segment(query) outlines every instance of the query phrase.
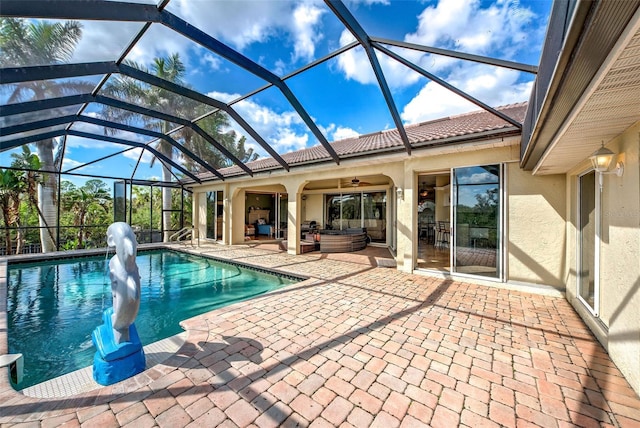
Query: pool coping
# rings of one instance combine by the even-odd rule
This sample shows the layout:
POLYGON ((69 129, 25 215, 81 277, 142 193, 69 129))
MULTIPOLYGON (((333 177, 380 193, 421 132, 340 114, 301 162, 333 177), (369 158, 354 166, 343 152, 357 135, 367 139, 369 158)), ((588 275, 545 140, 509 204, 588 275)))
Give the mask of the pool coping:
MULTIPOLYGON (((42 399, 68 397, 100 389, 104 386, 99 384, 93 379, 92 370, 92 365, 73 371, 23 389, 15 392, 21 393, 29 397, 42 399)), ((180 333, 149 344, 143 347, 146 361, 145 371, 163 362, 181 348, 188 338, 188 332, 184 331, 180 333)))
MULTIPOLYGON (((162 361, 146 367, 145 371, 128 379, 109 386, 98 385, 94 388, 79 390, 68 394, 43 396, 29 395, 14 389, 10 382, 8 369, 0 368, 0 401, 11 399, 25 400, 29 402, 40 403, 44 400, 78 398, 84 397, 89 398, 103 396, 114 392, 114 387, 121 395, 149 384, 161 376, 169 372, 200 351, 198 345, 208 334, 208 327, 201 325, 203 317, 207 312, 182 320, 179 324, 185 331, 175 336, 184 335, 184 341, 173 353, 162 361)), ((74 250, 52 253, 25 254, 0 257, 0 355, 8 354, 7 282, 8 268, 9 262, 18 263, 26 263, 44 260, 55 260, 100 255, 105 254, 105 248, 100 249, 74 250)), ((317 279, 292 273, 245 262, 241 263, 193 250, 178 244, 156 243, 138 245, 138 250, 147 251, 164 249, 202 257, 214 260, 222 263, 246 267, 250 269, 279 275, 300 281, 283 287, 305 286, 317 279)), ((246 302, 246 299, 214 310, 219 311, 246 302)), ((280 288, 250 298, 257 299, 282 289, 280 288)), ((76 376, 76 371, 42 383, 46 383, 67 375, 76 376)), ((77 371, 92 369, 90 365, 77 371)), ((39 387, 40 383, 29 388, 39 387)), ((146 346, 151 346, 158 343, 155 342, 146 346)), ((173 336, 162 340, 170 340, 173 336)))

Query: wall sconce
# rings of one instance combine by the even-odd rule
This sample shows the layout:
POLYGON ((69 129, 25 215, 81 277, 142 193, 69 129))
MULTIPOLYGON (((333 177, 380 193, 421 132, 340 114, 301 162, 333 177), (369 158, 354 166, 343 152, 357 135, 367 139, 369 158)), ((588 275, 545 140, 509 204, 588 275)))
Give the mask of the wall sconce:
POLYGON ((403 199, 403 189, 399 187, 396 190, 397 196, 399 199, 403 199))
POLYGON ((604 143, 602 143, 602 147, 592 154, 589 158, 595 170, 604 174, 614 174, 620 177, 623 175, 624 170, 624 166, 622 162, 616 162, 616 166, 614 170, 608 171, 610 165, 615 155, 615 153, 608 149, 604 147, 604 143))
POLYGON ((304 194, 301 198, 303 201, 307 199, 307 196, 305 195, 304 194))

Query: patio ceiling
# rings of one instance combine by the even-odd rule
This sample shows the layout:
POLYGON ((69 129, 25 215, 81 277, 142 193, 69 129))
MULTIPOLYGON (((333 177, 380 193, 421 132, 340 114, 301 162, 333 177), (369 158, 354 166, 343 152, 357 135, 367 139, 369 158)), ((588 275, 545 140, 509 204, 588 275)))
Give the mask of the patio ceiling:
MULTIPOLYGON (((283 107, 293 112, 336 165, 342 161, 314 117, 316 112, 308 111, 302 99, 313 95, 313 89, 295 80, 306 74, 313 73, 352 49, 364 51, 383 102, 408 156, 414 147, 407 135, 392 88, 380 58, 392 59, 400 65, 456 94, 467 102, 519 128, 521 123, 473 94, 439 77, 420 62, 418 55, 428 54, 454 61, 467 62, 504 69, 531 76, 537 72, 537 66, 513 61, 380 37, 369 33, 348 7, 340 1, 327 0, 319 6, 334 17, 340 31, 348 31, 355 41, 344 43, 327 54, 287 73, 279 73, 263 65, 263 58, 248 54, 182 18, 169 0, 155 4, 102 1, 40 0, 2 0, 0 15, 5 18, 24 18, 34 22, 42 20, 62 21, 77 20, 88 26, 93 22, 112 24, 109 37, 122 38, 119 32, 129 32, 131 42, 119 45, 119 52, 105 61, 70 63, 17 63, 0 69, 0 84, 5 94, 18 86, 57 84, 81 88, 58 95, 9 102, 4 97, 0 110, 0 154, 3 158, 0 166, 8 167, 5 154, 41 140, 55 138, 62 149, 62 157, 69 139, 80 138, 86 141, 84 147, 105 143, 116 145, 112 153, 81 164, 58 162, 56 172, 83 175, 82 169, 111 157, 118 158, 136 149, 142 149, 133 168, 103 173, 102 177, 134 180, 145 151, 178 173, 173 176, 174 183, 186 176, 200 183, 200 172, 209 179, 225 180, 225 176, 219 170, 234 164, 251 177, 254 171, 204 128, 203 122, 212 114, 222 114, 240 135, 276 161, 278 168, 288 171, 291 167, 281 156, 286 153, 255 128, 255 118, 248 117, 237 108, 242 102, 262 96, 279 98, 283 107), (169 45, 177 40, 196 49, 213 64, 223 63, 230 71, 229 87, 236 85, 240 74, 252 83, 225 91, 236 95, 231 99, 219 98, 219 91, 189 82, 176 83, 133 65, 129 60, 134 52, 144 49, 144 39, 165 36, 169 45), (184 116, 161 105, 140 105, 115 95, 109 89, 115 79, 147 88, 159 88, 197 106, 198 116, 184 116), (226 160, 227 165, 213 166, 187 146, 181 132, 186 129, 204 140, 226 160), (160 141, 170 144, 179 155, 173 157, 164 155, 155 145, 160 141), (145 124, 150 117, 171 125, 166 130, 150 129, 145 124), (118 112, 129 121, 115 119, 106 113, 106 107, 118 112), (184 159, 193 159, 187 169, 184 159)), ((192 7, 206 7, 207 2, 196 3, 192 7)), ((96 40, 96 50, 100 50, 103 40, 96 40)))
MULTIPOLYGON (((640 0, 622 2, 586 2, 580 5, 584 10, 578 10, 568 33, 575 32, 575 38, 567 37, 561 55, 549 54, 550 65, 560 64, 549 84, 550 90, 545 96, 523 158, 523 166, 538 175, 565 173, 586 159, 604 143, 608 143, 638 121, 640 109, 640 0), (571 58, 563 63, 563 54, 571 58)), ((542 54, 541 73, 547 58, 542 54)))

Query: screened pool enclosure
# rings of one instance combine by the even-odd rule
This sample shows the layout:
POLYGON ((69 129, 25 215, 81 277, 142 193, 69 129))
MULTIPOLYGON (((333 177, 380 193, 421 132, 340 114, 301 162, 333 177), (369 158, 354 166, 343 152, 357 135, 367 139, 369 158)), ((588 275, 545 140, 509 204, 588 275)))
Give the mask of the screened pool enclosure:
MULTIPOLYGON (((482 109, 522 130, 522 124, 484 100, 483 88, 438 76, 442 65, 479 70, 503 70, 495 75, 514 84, 528 84, 535 78, 538 52, 507 52, 504 59, 487 56, 486 51, 447 40, 432 40, 433 46, 403 36, 380 14, 369 13, 374 7, 329 0, 307 4, 296 2, 186 2, 175 0, 125 2, 53 0, 2 0, 0 74, 0 205, 3 211, 0 253, 33 252, 104 246, 105 227, 116 219, 132 224, 141 242, 166 241, 173 232, 191 226, 191 185, 284 170, 314 163, 338 164, 354 154, 339 154, 329 142, 339 139, 346 129, 363 135, 392 127, 401 144, 386 151, 411 154, 415 139, 404 127, 413 120, 398 107, 409 99, 404 88, 392 79, 401 67, 406 79, 421 85, 429 82, 459 98, 461 112, 482 109), (289 154, 304 147, 318 147, 310 158, 300 159, 289 154), (260 27, 260 18, 268 4, 272 27, 260 27), (368 69, 365 78, 349 74, 349 64, 368 69), (288 35, 282 45, 273 43, 278 32, 288 35), (246 30, 253 19, 258 32, 254 37, 246 30), (337 114, 338 106, 358 114, 337 114), (363 117, 375 119, 365 126, 363 117)), ((416 17, 424 7, 420 2, 399 2, 392 4, 394 18, 416 17)), ((365 214, 380 222, 380 212, 373 209, 365 214)), ((212 222, 211 236, 219 236, 219 225, 212 222)))

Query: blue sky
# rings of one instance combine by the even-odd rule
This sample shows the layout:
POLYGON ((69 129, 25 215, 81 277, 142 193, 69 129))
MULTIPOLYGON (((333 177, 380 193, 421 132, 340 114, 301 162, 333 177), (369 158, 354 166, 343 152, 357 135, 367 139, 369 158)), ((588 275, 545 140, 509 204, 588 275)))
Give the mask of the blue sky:
MULTIPOLYGON (((371 36, 379 37, 532 64, 538 64, 551 4, 550 0, 502 0, 374 1, 345 1, 346 6, 371 36)), ((353 37, 322 1, 255 1, 171 0, 166 9, 229 45, 273 73, 283 76, 353 41, 353 37)), ((286 81, 328 140, 332 141, 395 127, 364 52, 358 47, 286 81)), ((263 86, 265 82, 233 64, 160 25, 154 23, 126 58, 148 66, 154 58, 179 53, 188 70, 186 80, 191 87, 220 100, 228 102, 263 86)), ((404 49, 392 48, 399 54, 493 107, 528 100, 534 75, 404 49)), ((379 52, 379 59, 403 122, 407 125, 479 109, 379 52)), ((317 145, 317 141, 279 91, 272 88, 233 105, 235 109, 280 153, 317 145)), ((73 62, 115 60, 142 25, 138 23, 83 22, 83 36, 74 54, 73 62)), ((65 159, 66 168, 113 153, 123 147, 74 137, 69 139, 65 159)), ((132 168, 140 154, 137 149, 77 171, 102 175, 125 174, 125 164, 132 168)), ((151 156, 146 152, 135 177, 147 179, 160 176, 158 165, 150 167, 151 156)), ((82 125, 77 128, 103 133, 93 125, 82 125)), ((100 116, 100 108, 92 107, 85 114, 100 116)), ((118 133, 122 137, 145 141, 149 139, 118 133)), ((7 164, 7 152, 0 154, 3 164, 7 164)), ((231 124, 241 135, 245 132, 231 124)))

